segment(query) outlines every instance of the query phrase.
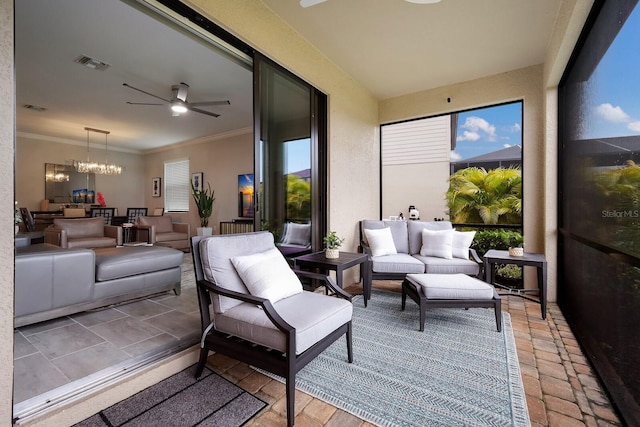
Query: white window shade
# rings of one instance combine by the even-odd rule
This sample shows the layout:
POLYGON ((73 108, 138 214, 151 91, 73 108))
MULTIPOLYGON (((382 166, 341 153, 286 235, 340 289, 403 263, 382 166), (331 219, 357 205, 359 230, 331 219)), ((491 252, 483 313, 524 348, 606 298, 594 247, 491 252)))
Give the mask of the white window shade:
POLYGON ((451 123, 450 115, 404 122, 391 125, 382 126, 382 166, 391 165, 443 162, 450 161, 451 141, 451 123))
POLYGON ((181 161, 166 162, 164 165, 164 176, 165 212, 187 212, 189 209, 189 198, 191 194, 189 172, 189 160, 179 160, 181 161))

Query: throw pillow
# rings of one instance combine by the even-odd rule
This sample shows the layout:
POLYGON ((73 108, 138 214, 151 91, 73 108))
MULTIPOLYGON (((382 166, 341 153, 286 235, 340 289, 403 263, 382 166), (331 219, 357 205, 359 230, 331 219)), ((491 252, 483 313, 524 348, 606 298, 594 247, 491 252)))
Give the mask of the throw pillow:
POLYGON ((231 261, 243 282, 252 295, 268 299, 273 303, 303 291, 301 282, 290 267, 282 254, 277 248, 273 248, 264 252, 243 256, 232 257, 231 261))
POLYGON ((395 246, 390 228, 386 227, 379 229, 365 229, 364 231, 368 242, 372 252, 372 256, 381 256, 398 254, 395 246))
POLYGON ((452 258, 453 229, 436 231, 424 229, 422 232, 422 246, 420 252, 420 256, 430 256, 448 259, 452 258))
POLYGON ((282 242, 286 244, 297 245, 306 245, 310 244, 311 238, 310 234, 311 228, 311 224, 306 224, 288 223, 285 238, 282 242))
POLYGON ((476 231, 461 232, 454 229, 453 235, 452 248, 452 255, 454 258, 469 259, 469 249, 473 241, 476 231))

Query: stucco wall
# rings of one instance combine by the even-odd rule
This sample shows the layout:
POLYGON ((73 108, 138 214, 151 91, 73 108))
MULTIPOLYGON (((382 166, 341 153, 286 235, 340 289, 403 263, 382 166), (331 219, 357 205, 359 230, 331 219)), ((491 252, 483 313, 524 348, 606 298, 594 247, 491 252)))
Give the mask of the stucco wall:
POLYGON ((14 129, 15 107, 15 89, 13 51, 13 2, 9 0, 0 0, 0 344, 0 391, 0 426, 10 425, 12 410, 13 354, 13 284, 14 270, 13 266, 14 236, 13 211, 14 207, 13 182, 14 168, 14 129))

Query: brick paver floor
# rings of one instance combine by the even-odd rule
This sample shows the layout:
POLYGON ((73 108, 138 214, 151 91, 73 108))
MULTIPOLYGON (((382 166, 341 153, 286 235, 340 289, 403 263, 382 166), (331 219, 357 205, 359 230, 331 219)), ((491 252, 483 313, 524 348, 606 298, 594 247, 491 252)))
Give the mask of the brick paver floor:
MULTIPOLYGON (((601 427, 622 425, 602 387, 585 357, 557 305, 553 303, 548 304, 548 314, 546 319, 541 318, 539 304, 514 296, 504 296, 502 307, 511 317, 523 382, 532 426, 570 427, 575 426, 601 427)), ((208 365, 216 372, 268 403, 267 407, 245 425, 250 426, 286 426, 285 397, 285 388, 283 384, 255 371, 246 365, 225 357, 213 354, 209 359, 208 365)), ((367 427, 371 424, 300 391, 296 391, 296 426, 367 427)), ((400 292, 400 282, 386 281, 374 281, 374 287, 400 292)), ((359 292, 358 285, 346 289, 354 293, 359 292)))

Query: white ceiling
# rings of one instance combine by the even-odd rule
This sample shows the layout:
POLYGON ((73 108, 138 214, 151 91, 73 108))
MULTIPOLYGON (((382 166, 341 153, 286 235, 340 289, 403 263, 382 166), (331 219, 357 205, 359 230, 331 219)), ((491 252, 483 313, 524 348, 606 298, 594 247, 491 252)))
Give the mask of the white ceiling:
POLYGON ((446 0, 433 4, 416 4, 401 0, 328 0, 307 8, 299 7, 299 0, 261 0, 329 58, 369 90, 379 99, 383 99, 478 78, 542 63, 550 40, 561 2, 557 0, 446 0))
MULTIPOLYGON (((15 2, 16 22, 17 130, 21 132, 86 142, 85 126, 111 131, 108 146, 142 151, 183 141, 250 128, 252 124, 252 73, 200 43, 117 0, 21 0, 15 2), (130 106, 126 102, 155 102, 155 99, 122 86, 124 82, 165 98, 171 98, 171 85, 184 81, 190 85, 188 102, 230 99, 231 106, 203 107, 221 115, 217 118, 191 112, 180 117, 171 117, 168 106, 130 106), (72 61, 82 53, 111 64, 106 71, 91 70, 72 61), (21 108, 26 103, 48 108, 44 113, 21 108)), ((542 63, 547 49, 561 1, 555 0, 444 0, 435 4, 419 5, 400 0, 329 0, 308 8, 299 7, 299 0, 261 0, 329 58, 379 99, 384 99, 542 63)))

